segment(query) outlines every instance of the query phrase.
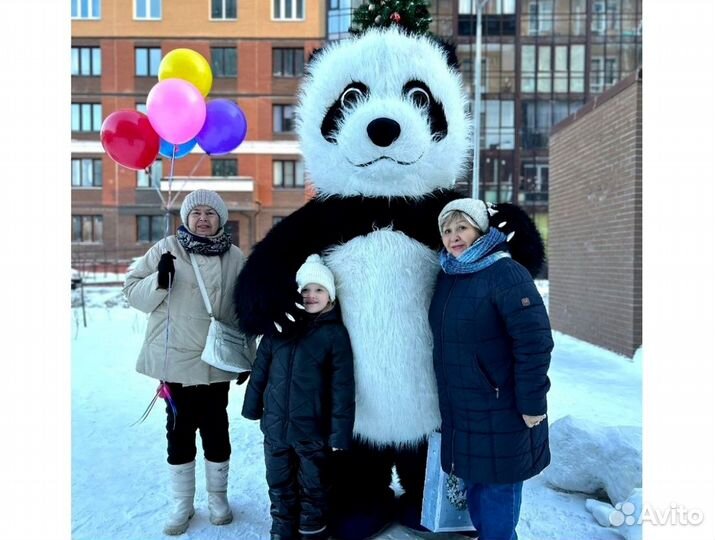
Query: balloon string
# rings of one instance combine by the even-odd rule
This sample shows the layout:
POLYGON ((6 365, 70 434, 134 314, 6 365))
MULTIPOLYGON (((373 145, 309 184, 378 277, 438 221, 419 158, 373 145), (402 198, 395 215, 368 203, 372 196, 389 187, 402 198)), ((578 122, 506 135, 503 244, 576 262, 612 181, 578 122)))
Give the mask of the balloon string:
POLYGON ((204 159, 206 158, 207 154, 202 154, 199 159, 195 165, 189 173, 184 179, 177 189, 176 193, 172 200, 169 201, 169 205, 172 206, 181 193, 186 183, 192 176, 204 159))

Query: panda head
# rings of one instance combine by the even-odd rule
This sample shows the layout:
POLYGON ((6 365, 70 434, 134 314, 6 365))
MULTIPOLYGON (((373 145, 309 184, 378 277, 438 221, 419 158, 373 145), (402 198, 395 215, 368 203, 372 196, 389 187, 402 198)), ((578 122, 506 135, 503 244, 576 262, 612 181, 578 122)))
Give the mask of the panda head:
POLYGON ((312 59, 299 98, 297 124, 306 166, 318 196, 421 197, 438 188, 449 188, 464 170, 469 158, 470 134, 465 95, 458 72, 453 67, 444 48, 429 37, 409 35, 394 28, 369 30, 360 37, 331 44, 312 59))

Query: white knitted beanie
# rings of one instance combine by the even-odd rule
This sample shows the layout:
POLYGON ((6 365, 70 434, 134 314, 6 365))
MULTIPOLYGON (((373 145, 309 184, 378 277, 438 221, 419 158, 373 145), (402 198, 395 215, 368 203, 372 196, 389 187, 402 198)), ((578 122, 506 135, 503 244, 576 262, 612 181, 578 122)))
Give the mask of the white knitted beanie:
POLYGON ((461 211, 472 219, 483 235, 489 230, 489 216, 486 205, 482 200, 469 198, 455 199, 449 203, 443 208, 438 217, 438 226, 441 232, 444 221, 452 211, 461 211))
POLYGON ((310 255, 299 269, 296 275, 296 279, 299 293, 308 283, 314 283, 323 286, 329 294, 330 300, 334 301, 336 297, 336 293, 334 277, 331 271, 322 261, 321 257, 317 254, 310 255))
POLYGON ((188 217, 190 213, 195 207, 203 205, 213 208, 219 216, 220 223, 220 227, 224 226, 228 219, 228 210, 223 200, 216 192, 204 189, 199 189, 192 192, 185 197, 181 206, 180 213, 183 225, 188 228, 188 217))

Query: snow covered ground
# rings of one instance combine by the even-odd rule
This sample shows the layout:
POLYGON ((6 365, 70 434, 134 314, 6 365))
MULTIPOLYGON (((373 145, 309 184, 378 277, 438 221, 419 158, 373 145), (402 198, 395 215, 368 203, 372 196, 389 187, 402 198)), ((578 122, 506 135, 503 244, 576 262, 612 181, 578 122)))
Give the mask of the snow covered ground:
MULTIPOLYGON (((87 327, 83 325, 82 311, 73 300, 72 357, 72 539, 77 540, 165 540, 161 531, 167 509, 164 416, 160 403, 143 424, 134 425, 154 393, 157 382, 134 372, 135 359, 141 345, 145 326, 145 315, 127 306, 119 287, 85 287, 87 327)), ((555 346, 550 373, 552 388, 549 394, 549 422, 567 415, 587 419, 606 425, 641 425, 642 362, 639 353, 634 361, 555 332, 555 346)), ((261 434, 257 423, 240 418, 244 387, 232 385, 229 409, 232 448, 229 497, 236 518, 231 525, 216 527, 209 524, 202 466, 197 467, 197 511, 184 538, 206 540, 267 539, 269 527, 268 501, 265 484, 261 434)), ((521 520, 517 529, 520 540, 615 540, 621 538, 614 531, 600 527, 585 509, 586 495, 561 492, 549 488, 540 476, 525 482, 521 520)), ((379 537, 383 540, 404 540, 420 538, 450 538, 450 535, 417 535, 399 526, 394 526, 379 537)), ((548 298, 548 283, 538 283, 542 295, 548 298)))

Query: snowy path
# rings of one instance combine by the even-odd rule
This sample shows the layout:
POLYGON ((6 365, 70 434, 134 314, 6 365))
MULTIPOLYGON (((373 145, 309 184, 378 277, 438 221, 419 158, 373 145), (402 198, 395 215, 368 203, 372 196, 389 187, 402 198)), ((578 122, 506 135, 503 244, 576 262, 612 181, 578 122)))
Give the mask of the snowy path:
MULTIPOLYGON (((145 323, 144 315, 124 306, 119 287, 86 288, 88 326, 83 328, 81 309, 73 308, 72 352, 72 539, 77 540, 166 540, 161 531, 166 510, 164 414, 159 404, 143 424, 130 426, 141 414, 155 390, 156 382, 134 372, 135 359, 141 344, 145 323)), ((612 425, 641 425, 641 372, 639 364, 572 338, 557 333, 551 371, 552 389, 549 394, 550 422, 568 414, 612 425)), ((230 394, 229 412, 232 448, 229 495, 235 518, 232 524, 221 527, 210 526, 207 512, 203 468, 197 467, 197 512, 184 538, 206 540, 266 539, 269 527, 268 502, 265 484, 261 434, 257 423, 239 417, 244 388, 233 385, 230 394)), ((520 540, 617 540, 619 536, 598 526, 584 507, 585 496, 557 492, 548 488, 538 476, 525 483, 522 516, 518 529, 520 540)), ((402 540, 422 538, 457 538, 453 535, 417 535, 396 525, 378 538, 385 540, 402 540)))

